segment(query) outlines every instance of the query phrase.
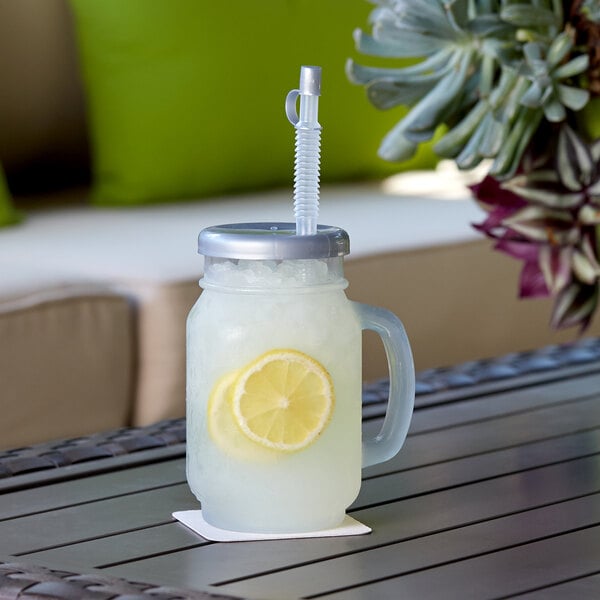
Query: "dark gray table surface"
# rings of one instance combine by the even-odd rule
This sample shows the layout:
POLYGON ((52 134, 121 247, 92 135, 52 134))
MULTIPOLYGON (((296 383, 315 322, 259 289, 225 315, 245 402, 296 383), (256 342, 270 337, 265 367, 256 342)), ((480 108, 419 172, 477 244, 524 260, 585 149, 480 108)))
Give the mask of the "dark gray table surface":
MULTIPOLYGON (((420 374, 417 404, 406 445, 395 459, 364 470, 363 487, 349 514, 372 527, 372 534, 356 537, 236 543, 207 542, 172 519, 172 511, 199 508, 185 481, 185 445, 175 437, 158 448, 149 443, 131 454, 114 450, 118 442, 96 441, 96 447, 111 448, 114 457, 73 460, 73 447, 84 457, 86 442, 61 445, 63 451, 41 447, 2 455, 7 476, 0 478, 0 598, 203 598, 216 596, 270 599, 306 598, 375 599, 484 598, 571 599, 600 598, 600 344, 590 341, 567 349, 559 348, 420 374), (46 469, 9 473, 34 455, 38 461, 50 456, 59 464, 46 469)), ((371 432, 381 425, 383 383, 365 389, 364 430, 371 432)))

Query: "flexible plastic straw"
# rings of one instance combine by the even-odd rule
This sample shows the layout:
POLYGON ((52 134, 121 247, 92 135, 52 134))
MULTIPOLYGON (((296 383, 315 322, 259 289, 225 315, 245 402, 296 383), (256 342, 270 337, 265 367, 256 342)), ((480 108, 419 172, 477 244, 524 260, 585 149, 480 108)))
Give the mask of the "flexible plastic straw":
POLYGON ((318 121, 318 104, 320 92, 321 76, 321 68, 314 66, 301 66, 299 89, 289 91, 286 100, 286 113, 289 120, 294 126, 296 130, 295 161, 294 176, 294 211, 297 235, 316 235, 319 209, 320 145, 321 127, 318 121), (299 113, 295 110, 299 96, 299 113))

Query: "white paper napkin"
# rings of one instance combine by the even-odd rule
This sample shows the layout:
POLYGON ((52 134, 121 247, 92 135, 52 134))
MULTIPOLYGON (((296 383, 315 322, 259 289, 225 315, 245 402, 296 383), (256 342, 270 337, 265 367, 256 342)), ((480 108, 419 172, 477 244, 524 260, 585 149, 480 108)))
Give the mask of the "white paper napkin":
POLYGON ((336 528, 311 532, 297 533, 256 533, 238 532, 221 529, 208 524, 203 518, 201 510, 190 510, 186 511, 179 511, 172 513, 173 517, 192 530, 208 540, 222 542, 247 541, 326 537, 348 536, 361 535, 370 533, 372 529, 347 515, 342 523, 336 528))

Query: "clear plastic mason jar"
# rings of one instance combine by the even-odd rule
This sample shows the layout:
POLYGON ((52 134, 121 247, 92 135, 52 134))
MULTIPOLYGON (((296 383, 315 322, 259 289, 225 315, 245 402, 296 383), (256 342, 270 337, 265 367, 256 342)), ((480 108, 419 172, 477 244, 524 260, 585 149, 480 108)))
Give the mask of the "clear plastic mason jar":
POLYGON ((205 521, 223 529, 257 532, 301 532, 328 529, 339 525, 360 490, 361 468, 393 457, 401 448, 409 426, 414 402, 414 370, 410 347, 401 322, 389 311, 349 301, 344 293, 347 283, 343 275, 343 257, 350 251, 347 233, 336 227, 320 226, 315 236, 296 236, 293 224, 279 223, 228 224, 203 230, 199 237, 199 252, 205 256, 203 292, 189 314, 187 324, 187 478, 192 491, 200 501, 205 521), (361 330, 370 328, 381 334, 390 367, 390 399, 383 429, 375 438, 363 441, 361 431, 361 330))

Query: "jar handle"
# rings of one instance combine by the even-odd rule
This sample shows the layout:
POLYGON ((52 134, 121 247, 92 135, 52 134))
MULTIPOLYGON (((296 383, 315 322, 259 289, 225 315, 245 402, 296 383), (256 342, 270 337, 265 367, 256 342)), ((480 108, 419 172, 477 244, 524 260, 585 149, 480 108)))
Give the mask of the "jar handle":
POLYGON ((415 372, 411 348, 402 322, 391 312, 385 309, 369 305, 353 302, 360 320, 361 329, 375 331, 382 339, 387 357, 390 383, 388 404, 382 428, 375 437, 363 440, 362 451, 363 468, 388 460, 397 454, 405 440, 410 423, 414 406, 415 388, 415 372))

